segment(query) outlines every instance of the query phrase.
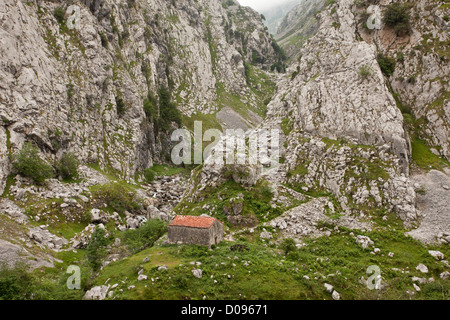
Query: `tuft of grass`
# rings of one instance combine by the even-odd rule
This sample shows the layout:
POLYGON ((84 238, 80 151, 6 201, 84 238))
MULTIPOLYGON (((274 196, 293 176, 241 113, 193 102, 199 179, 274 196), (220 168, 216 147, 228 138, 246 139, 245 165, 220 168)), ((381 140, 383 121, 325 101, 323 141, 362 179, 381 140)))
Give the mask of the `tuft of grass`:
POLYGON ((372 70, 369 66, 365 65, 362 65, 359 71, 359 76, 364 79, 368 79, 371 75, 372 74, 372 70))

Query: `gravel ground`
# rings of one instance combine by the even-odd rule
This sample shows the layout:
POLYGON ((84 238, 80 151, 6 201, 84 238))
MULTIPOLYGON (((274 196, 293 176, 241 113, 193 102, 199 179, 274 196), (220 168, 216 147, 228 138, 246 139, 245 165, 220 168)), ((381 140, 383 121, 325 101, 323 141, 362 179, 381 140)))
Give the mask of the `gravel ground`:
POLYGON ((426 174, 411 176, 411 179, 415 185, 416 189, 419 184, 426 192, 424 195, 417 193, 417 207, 422 213, 424 217, 418 228, 407 233, 413 237, 423 242, 428 243, 436 241, 436 237, 440 237, 445 233, 450 234, 450 170, 446 168, 446 173, 434 170, 432 170, 426 174))

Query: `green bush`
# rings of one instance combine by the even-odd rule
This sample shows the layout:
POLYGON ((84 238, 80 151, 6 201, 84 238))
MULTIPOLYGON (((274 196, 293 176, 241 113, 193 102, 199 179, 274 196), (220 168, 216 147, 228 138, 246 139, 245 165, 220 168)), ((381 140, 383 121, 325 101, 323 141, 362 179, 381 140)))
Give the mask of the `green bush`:
POLYGON ((109 241, 105 236, 105 229, 97 227, 91 236, 89 244, 87 248, 86 256, 90 265, 94 271, 98 271, 102 264, 102 260, 107 254, 106 246, 108 245, 109 241))
POLYGON ((151 219, 141 225, 138 229, 132 230, 128 230, 125 232, 124 239, 129 251, 133 253, 136 253, 145 249, 152 246, 158 239, 166 233, 168 228, 166 223, 158 219, 151 219))
POLYGON ((155 175, 156 175, 154 171, 153 170, 149 168, 150 169, 145 169, 144 171, 144 175, 146 182, 151 182, 155 180, 155 175))
POLYGON ((0 300, 23 300, 31 298, 32 281, 32 277, 27 271, 27 267, 23 264, 16 264, 13 268, 8 267, 4 262, 0 267, 0 300))
POLYGON ((149 91, 146 98, 144 100, 144 107, 143 105, 144 111, 147 116, 151 121, 156 121, 154 120, 158 119, 157 102, 156 98, 153 95, 150 91, 149 91))
POLYGON ((64 8, 60 7, 56 7, 54 10, 53 14, 56 19, 59 22, 57 23, 64 24, 65 22, 65 12, 64 8))
POLYGON ((99 34, 101 39, 101 43, 104 48, 108 48, 109 44, 109 41, 107 36, 105 32, 100 32, 99 34))
POLYGON ((383 14, 383 22, 388 26, 393 27, 397 34, 398 35, 405 35, 410 33, 410 4, 406 3, 395 2, 387 6, 387 7, 383 14))
POLYGON ((125 103, 123 99, 119 97, 117 97, 115 98, 116 104, 116 110, 119 117, 123 116, 126 110, 126 108, 125 103))
POLYGON ((295 240, 294 240, 290 238, 287 238, 283 240, 283 241, 280 245, 280 249, 282 249, 285 255, 287 255, 291 252, 295 251, 296 249, 296 244, 295 240))
POLYGON ((93 191, 93 195, 99 199, 102 199, 111 208, 119 213, 123 213, 126 211, 135 211, 141 208, 141 201, 136 197, 136 192, 129 189, 121 184, 117 183, 108 183, 110 184, 103 185, 93 191))
POLYGON ((22 150, 16 155, 13 164, 13 169, 23 176, 31 178, 37 183, 41 183, 50 178, 54 178, 54 171, 52 167, 46 162, 39 157, 39 149, 31 143, 25 142, 23 146, 22 150))
POLYGON ((63 154, 60 161, 56 164, 56 168, 58 175, 62 177, 64 179, 72 179, 78 177, 78 170, 77 170, 79 163, 77 159, 73 153, 66 153, 64 154, 63 154))
POLYGON ((396 65, 396 62, 394 58, 387 56, 384 55, 380 53, 377 57, 377 60, 382 71, 387 77, 389 77, 394 73, 396 65))
POLYGON ((163 87, 159 90, 159 97, 160 101, 159 102, 160 112, 159 127, 165 131, 167 131, 171 122, 175 122, 180 127, 182 122, 181 115, 175 104, 171 100, 170 93, 167 88, 163 87))

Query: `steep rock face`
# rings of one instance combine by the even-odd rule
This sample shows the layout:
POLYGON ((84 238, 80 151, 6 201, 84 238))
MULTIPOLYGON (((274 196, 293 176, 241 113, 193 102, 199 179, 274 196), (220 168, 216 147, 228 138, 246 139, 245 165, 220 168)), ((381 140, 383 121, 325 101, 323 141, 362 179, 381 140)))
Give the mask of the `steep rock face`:
POLYGON ((0 137, 2 144, 0 192, 3 188, 9 162, 5 157, 6 133, 8 133, 8 151, 14 153, 27 139, 36 142, 49 160, 57 159, 63 152, 72 151, 82 162, 98 162, 102 166, 109 166, 123 173, 123 177, 132 177, 135 172, 151 166, 154 160, 161 161, 167 154, 165 150, 170 143, 168 135, 155 128, 156 120, 143 112, 143 99, 150 93, 157 98, 159 89, 164 86, 170 90, 172 100, 183 114, 189 117, 197 112, 215 112, 221 105, 218 92, 231 92, 242 95, 250 105, 256 104, 253 91, 248 88, 244 63, 254 56, 266 57, 253 62, 259 67, 267 69, 278 59, 270 37, 265 30, 259 15, 251 9, 234 6, 226 9, 220 1, 134 1, 114 0, 73 2, 79 9, 78 28, 69 29, 69 19, 75 16, 70 13, 55 15, 55 8, 61 7, 66 12, 66 3, 59 1, 34 3, 26 1, 7 0, 0 3, 0 137))
MULTIPOLYGON (((360 23, 359 28, 361 36, 369 43, 375 43, 382 53, 393 58, 396 62, 395 72, 389 77, 393 90, 398 96, 398 102, 407 118, 411 115, 417 120, 418 137, 435 148, 434 152, 450 159, 450 112, 448 75, 450 74, 449 32, 450 24, 448 20, 450 9, 440 1, 419 0, 410 2, 410 32, 406 34, 397 34, 393 28, 382 24, 380 30, 366 30, 360 23)), ((379 5, 382 15, 393 1, 380 1, 379 5)), ((361 15, 366 8, 362 8, 358 10, 361 15)))
POLYGON ((387 88, 385 79, 376 61, 377 52, 375 47, 357 39, 355 18, 351 10, 354 1, 342 0, 324 10, 319 14, 320 26, 317 32, 305 45, 301 52, 301 61, 293 66, 288 76, 280 82, 277 95, 269 105, 268 118, 285 119, 283 124, 308 133, 335 139, 342 137, 355 138, 360 144, 375 145, 389 144, 392 150, 403 162, 403 166, 406 174, 409 160, 410 150, 403 126, 402 114, 396 106, 394 98, 387 88), (362 68, 370 68, 370 74, 367 78, 360 75, 362 68), (289 124, 287 119, 293 119, 289 124))

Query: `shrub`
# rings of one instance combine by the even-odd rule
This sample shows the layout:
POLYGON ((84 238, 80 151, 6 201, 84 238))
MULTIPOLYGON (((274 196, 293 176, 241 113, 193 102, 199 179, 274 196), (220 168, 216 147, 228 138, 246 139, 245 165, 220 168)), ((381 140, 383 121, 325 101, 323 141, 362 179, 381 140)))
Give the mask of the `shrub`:
POLYGON ((93 191, 93 193, 96 197, 105 201, 107 205, 119 213, 123 213, 126 211, 135 211, 141 208, 141 201, 137 197, 135 192, 130 190, 124 186, 118 183, 112 183, 101 186, 99 189, 93 191))
POLYGON ((389 77, 394 73, 396 65, 395 59, 391 57, 387 56, 384 55, 380 53, 377 57, 377 60, 382 71, 387 77, 389 77))
POLYGON ((27 267, 23 264, 16 264, 13 268, 8 267, 4 262, 0 267, 0 300, 22 300, 31 298, 31 288, 32 278, 27 271, 27 267))
POLYGON ((138 229, 132 230, 128 230, 125 232, 124 239, 129 251, 135 253, 143 250, 147 248, 152 246, 157 240, 167 232, 167 224, 159 219, 151 219, 141 225, 138 229))
POLYGON ((166 132, 169 128, 169 124, 174 121, 180 127, 182 122, 181 115, 175 104, 171 102, 170 93, 164 86, 159 91, 159 96, 160 118, 159 124, 161 128, 166 132))
POLYGON ((71 100, 73 97, 75 93, 74 86, 73 84, 68 84, 66 85, 67 91, 67 95, 69 100, 71 100))
POLYGON ((398 35, 405 35, 410 33, 410 4, 406 3, 395 2, 387 6, 387 7, 383 14, 383 22, 388 26, 393 27, 397 34, 398 35))
POLYGON ((107 255, 106 247, 109 241, 105 236, 105 229, 97 227, 91 236, 86 255, 90 265, 94 271, 98 271, 102 264, 102 259, 107 255))
POLYGON ((60 7, 56 7, 54 10, 53 14, 57 21, 61 24, 65 23, 65 12, 64 8, 60 7))
POLYGON ((41 183, 50 178, 54 177, 54 171, 52 167, 47 163, 39 157, 39 149, 31 143, 25 142, 22 149, 15 157, 15 160, 13 164, 13 169, 17 171, 21 175, 31 178, 37 183, 41 183))
POLYGON ((287 255, 291 252, 295 251, 296 249, 296 244, 295 240, 294 240, 290 238, 287 238, 283 240, 283 241, 280 245, 280 247, 283 251, 285 255, 287 255))
POLYGON ((77 170, 79 163, 77 159, 73 153, 67 153, 63 154, 60 161, 56 164, 56 168, 58 175, 62 177, 64 179, 72 179, 77 177, 78 176, 78 172, 77 170))
POLYGON ((359 71, 359 76, 363 78, 363 79, 367 79, 372 73, 372 69, 366 65, 362 65, 359 71))
POLYGON ((150 91, 149 91, 146 98, 144 100, 144 106, 143 104, 144 111, 148 118, 154 121, 158 118, 157 104, 157 100, 156 99, 150 91))
POLYGON ((107 35, 106 36, 105 32, 100 32, 99 34, 101 39, 101 43, 104 48, 108 48, 109 42, 107 35))
POLYGON ((115 98, 116 104, 116 110, 119 117, 123 116, 126 110, 126 107, 124 102, 122 98, 118 97, 115 98))
POLYGON ((145 169, 144 172, 144 177, 146 181, 147 182, 151 182, 155 180, 155 173, 152 169, 148 168, 150 169, 145 169))

